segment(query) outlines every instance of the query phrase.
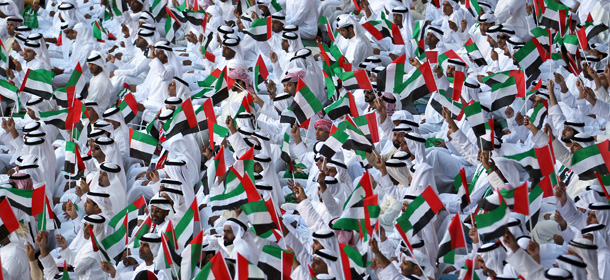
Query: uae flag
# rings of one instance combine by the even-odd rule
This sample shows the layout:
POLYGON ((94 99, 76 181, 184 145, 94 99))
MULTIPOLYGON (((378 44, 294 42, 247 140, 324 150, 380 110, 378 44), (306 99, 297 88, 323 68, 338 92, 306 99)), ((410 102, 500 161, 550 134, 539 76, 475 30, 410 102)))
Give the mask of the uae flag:
POLYGON ((0 96, 1 100, 12 100, 13 102, 18 100, 17 92, 19 91, 19 88, 12 84, 8 81, 6 80, 0 79, 0 96))
POLYGON ((585 27, 581 27, 580 29, 576 31, 576 36, 577 34, 579 44, 582 50, 584 51, 588 49, 588 41, 585 27))
POLYGON ((388 20, 383 19, 379 20, 369 21, 361 25, 377 40, 380 41, 386 38, 390 38, 393 44, 398 45, 404 45, 404 41, 401 34, 400 29, 397 25, 388 20))
POLYGON ((493 239, 497 238, 501 236, 506 232, 507 228, 507 224, 509 220, 510 216, 510 211, 505 201, 500 198, 500 204, 495 209, 483 214, 476 215, 474 220, 475 220, 478 231, 484 241, 489 241, 493 239))
POLYGON ((9 234, 18 229, 20 225, 11 207, 11 205, 7 199, 3 199, 0 203, 0 240, 3 240, 9 236, 9 234))
POLYGON ((348 115, 346 119, 340 123, 338 128, 346 132, 349 136, 348 140, 345 142, 343 147, 346 149, 352 149, 357 153, 362 152, 367 153, 371 153, 373 149, 373 146, 370 140, 358 127, 348 115))
POLYGON ((547 54, 551 54, 551 45, 553 44, 552 39, 553 32, 549 29, 541 27, 537 27, 531 30, 531 34, 535 37, 547 52, 547 54))
POLYGON ((135 98, 131 92, 130 92, 124 96, 123 100, 119 103, 118 107, 121 111, 126 123, 130 123, 136 116, 138 112, 138 104, 135 98))
POLYGON ((438 252, 438 258, 440 263, 455 264, 456 255, 466 255, 466 243, 465 239, 464 228, 461 221, 458 213, 453 217, 443 238, 440 242, 438 252))
POLYGON ((201 261, 202 254, 203 232, 204 231, 200 231, 190 242, 181 253, 181 257, 180 272, 182 279, 192 279, 192 274, 195 269, 201 261))
POLYGON ((202 26, 205 33, 205 28, 207 21, 207 15, 204 10, 198 10, 198 4, 196 3, 193 8, 193 10, 185 10, 184 12, 185 20, 196 26, 202 26))
POLYGON ((354 98, 350 91, 346 93, 346 94, 336 101, 330 105, 323 109, 327 115, 331 120, 335 120, 347 114, 354 116, 358 116, 358 113, 354 98))
POLYGON ((184 248, 192 239, 195 233, 201 230, 201 222, 199 214, 199 210, 197 201, 196 196, 188 209, 184 214, 176 226, 175 231, 177 242, 180 248, 184 248))
POLYGON ((43 210, 38 216, 38 225, 37 227, 39 231, 42 230, 48 231, 60 228, 60 222, 57 218, 52 209, 53 206, 45 195, 43 210))
POLYGON ((290 107, 295 116, 300 123, 304 123, 306 121, 318 112, 324 109, 323 105, 321 103, 312 91, 307 87, 303 81, 299 78, 297 86, 297 91, 292 104, 290 107))
POLYGON ((100 253, 104 258, 104 260, 113 263, 112 259, 110 257, 106 252, 104 248, 98 240, 94 233, 91 225, 88 225, 88 229, 90 236, 89 240, 90 239, 94 252, 100 252, 100 253))
POLYGON ((71 141, 65 141, 65 152, 64 171, 72 174, 77 173, 78 170, 85 170, 85 165, 80 154, 79 147, 75 142, 71 141))
POLYGON ((341 74, 340 79, 341 77, 343 87, 348 91, 354 91, 360 89, 366 90, 367 89, 373 89, 370 81, 365 70, 358 70, 351 72, 345 72, 341 74))
POLYGON ((134 158, 142 160, 146 162, 150 162, 151 161, 158 144, 158 140, 154 137, 142 131, 135 130, 130 128, 130 156, 134 158))
POLYGON ((289 165, 290 171, 292 174, 294 172, 293 168, 294 169, 291 156, 289 142, 290 144, 290 137, 288 133, 284 133, 283 141, 281 147, 281 158, 289 165))
POLYGON ((64 109, 64 110, 53 111, 41 112, 39 113, 40 117, 40 118, 45 124, 52 125, 56 127, 61 130, 64 130, 66 126, 66 120, 68 117, 68 109, 64 109))
POLYGON ((270 16, 265 18, 260 18, 253 20, 252 24, 251 24, 249 29, 242 31, 246 34, 250 35, 254 40, 263 42, 271 39, 272 33, 272 19, 270 16))
POLYGON ((209 74, 203 81, 197 81, 198 86, 204 88, 211 87, 216 84, 217 79, 218 79, 223 71, 224 70, 216 69, 209 74))
MULTIPOLYGON (((360 228, 360 223, 364 223, 368 224, 367 229, 372 229, 370 221, 365 221, 365 205, 364 200, 367 198, 371 198, 378 199, 377 195, 373 195, 373 192, 368 171, 364 173, 364 174, 356 187, 352 192, 344 204, 342 214, 333 225, 333 229, 354 230, 358 231, 360 228)), ((379 215, 379 208, 378 201, 376 201, 367 205, 372 207, 369 207, 367 212, 371 213, 376 222, 376 220, 379 215)))
POLYGON ((433 92, 437 91, 437 87, 429 62, 426 62, 418 68, 414 68, 411 73, 408 79, 403 83, 404 87, 400 87, 399 90, 400 98, 403 105, 411 104, 417 100, 428 95, 433 92))
POLYGON ((208 47, 211 42, 215 39, 214 34, 213 32, 210 32, 205 42, 201 47, 201 54, 209 61, 213 63, 215 62, 215 56, 212 52, 208 51, 208 47))
POLYGON ((217 252, 209 261, 194 278, 196 280, 231 279, 231 275, 228 268, 224 258, 223 257, 221 252, 217 252))
POLYGON ((385 70, 378 74, 377 81, 377 90, 380 91, 395 93, 401 93, 404 88, 403 78, 405 71, 406 54, 403 54, 387 66, 385 70))
POLYGON ((223 193, 210 197, 210 204, 213 212, 224 210, 233 209, 249 202, 260 200, 260 195, 256 189, 252 180, 249 174, 251 172, 245 172, 246 174, 242 176, 232 167, 230 167, 225 182, 225 189, 223 193))
POLYGON ((150 216, 147 216, 147 217, 140 227, 135 233, 133 237, 132 244, 133 242, 133 248, 139 248, 140 246, 140 241, 139 243, 140 238, 150 231, 150 230, 152 226, 152 220, 150 216))
POLYGON ((262 250, 257 266, 267 275, 267 279, 287 280, 291 279, 290 275, 292 271, 292 266, 294 254, 276 247, 269 245, 265 245, 262 250))
POLYGON ((482 9, 479 5, 478 1, 476 0, 466 0, 465 5, 465 7, 470 13, 474 18, 478 18, 482 11, 482 9))
POLYGON ((447 96, 447 92, 444 90, 439 90, 432 95, 432 99, 430 103, 433 108, 440 114, 442 115, 443 108, 449 109, 452 114, 452 118, 457 119, 462 115, 462 106, 463 106, 461 102, 456 102, 451 99, 451 97, 447 96))
POLYGON ((127 229, 129 234, 136 228, 138 219, 138 212, 142 207, 146 206, 146 202, 143 196, 142 196, 131 204, 126 207, 117 213, 113 218, 109 220, 108 225, 116 230, 121 226, 124 221, 126 217, 127 220, 127 229))
POLYGON ((220 146, 220 148, 218 152, 215 156, 213 160, 214 160, 215 173, 215 177, 223 177, 225 174, 227 170, 226 168, 225 159, 224 146, 220 146))
MULTIPOLYGON (((318 21, 318 23, 324 25, 328 34, 330 41, 333 42, 335 41, 335 36, 336 32, 333 32, 332 28, 328 20, 325 16, 322 16, 318 21)), ((276 4, 277 2, 277 0, 272 0, 272 5, 274 1, 276 4)), ((278 3, 277 6, 278 6, 281 8, 278 3)))
POLYGON ((161 20, 166 14, 167 0, 154 0, 151 5, 151 12, 153 16, 157 22, 161 20))
POLYGON ((126 214, 122 220, 119 227, 117 228, 115 232, 111 234, 106 237, 101 241, 101 245, 103 246, 106 253, 110 258, 114 259, 118 256, 122 254, 126 247, 128 243, 129 236, 128 234, 129 218, 126 214))
POLYGON ((254 68, 254 87, 256 90, 256 92, 260 92, 259 85, 267 80, 268 76, 269 75, 268 70, 261 55, 259 55, 256 64, 254 68))
POLYGON ((516 98, 516 94, 518 91, 516 78, 511 76, 506 81, 502 83, 498 83, 491 86, 491 93, 494 98, 492 102, 491 108, 491 112, 499 110, 512 104, 516 98))
POLYGON ((474 132, 476 136, 480 136, 485 134, 485 126, 486 120, 479 101, 477 101, 463 108, 464 114, 466 118, 474 132))
MULTIPOLYGON (((531 221, 531 227, 535 227, 537 223, 542 203, 542 199, 545 197, 542 188, 538 185, 533 187, 530 192, 528 196, 529 208, 529 216, 526 217, 526 219, 531 221)), ((526 224, 527 229, 531 231, 530 222, 528 221, 526 224)))
POLYGON ((542 15, 539 21, 539 25, 545 26, 553 29, 559 32, 560 36, 564 36, 564 33, 566 29, 567 17, 570 8, 566 6, 556 2, 553 0, 544 0, 546 6, 542 15))
POLYGON ((198 121, 191 102, 190 98, 182 103, 182 105, 175 110, 171 120, 165 122, 163 128, 166 134, 166 138, 169 139, 175 135, 180 134, 186 135, 192 132, 190 129, 198 126, 198 121))
POLYGON ((40 97, 47 100, 51 98, 53 91, 52 82, 55 75, 52 71, 47 70, 43 69, 34 70, 28 69, 24 78, 22 84, 20 91, 32 94, 40 97))
POLYGON ((464 72, 460 71, 454 71, 454 77, 452 95, 452 100, 458 102, 456 101, 460 101, 462 90, 465 80, 466 77, 464 72))
POLYGON ((454 188, 456 189, 457 195, 460 199, 460 206, 462 210, 466 207, 471 203, 470 196, 473 190, 475 181, 479 177, 473 178, 473 182, 469 185, 468 183, 464 167, 462 168, 458 174, 454 178, 454 188))
POLYGON ((320 153, 328 159, 332 158, 334 154, 342 150, 343 145, 345 144, 349 137, 347 133, 340 129, 339 129, 334 125, 331 129, 330 137, 326 140, 320 149, 320 153))
MULTIPOLYGON (((229 97, 229 89, 233 87, 233 84, 228 85, 231 81, 235 81, 229 78, 226 66, 219 74, 218 72, 218 77, 215 83, 214 89, 210 94, 206 94, 205 97, 209 97, 212 101, 213 105, 215 106, 229 97)), ((214 71, 211 76, 213 77, 215 73, 214 71)))
POLYGON ((528 190, 527 181, 522 185, 517 187, 511 190, 505 189, 499 189, 500 194, 505 200, 511 210, 516 213, 522 214, 526 216, 530 215, 529 209, 529 205, 528 190))
POLYGON ((516 161, 520 163, 530 175, 531 177, 535 178, 539 178, 542 176, 547 176, 554 172, 554 160, 552 155, 549 146, 545 146, 540 148, 533 148, 526 152, 513 155, 505 156, 505 158, 511 159, 516 161))
POLYGON ((415 54, 417 58, 423 61, 426 57, 425 44, 425 40, 424 40, 426 32, 425 31, 428 24, 424 21, 422 20, 418 20, 420 21, 416 21, 413 30, 413 35, 411 39, 411 43, 415 48, 415 54))
POLYGON ((35 216, 41 213, 43 210, 45 195, 45 187, 44 185, 33 190, 25 190, 13 188, 8 188, 0 187, 0 198, 6 198, 10 203, 11 207, 22 211, 26 214, 31 216, 35 216))
POLYGON ((410 203, 402 215, 396 221, 396 228, 405 242, 405 243, 410 244, 407 238, 415 235, 425 227, 444 206, 438 196, 432 188, 429 185, 422 193, 410 203))
POLYGON ((603 142, 582 148, 573 153, 570 169, 579 175, 579 180, 590 180, 596 178, 595 173, 598 173, 602 175, 608 175, 608 168, 606 163, 610 158, 610 153, 608 147, 609 140, 603 142))
POLYGON ((462 280, 480 280, 477 273, 476 274, 475 264, 474 260, 470 259, 466 259, 464 267, 463 266, 461 270, 458 278, 462 280))
MULTIPOLYGON (((485 59, 477 46, 472 39, 473 38, 469 38, 469 39, 465 44, 464 46, 466 50, 476 65, 481 66, 487 65, 487 61, 485 59)), ((477 1, 475 0, 468 0, 471 1, 477 1)))
POLYGON ((0 61, 3 62, 3 66, 7 65, 10 62, 8 53, 1 39, 0 42, 0 61))
POLYGON ((93 25, 93 34, 94 38, 96 38, 98 42, 104 42, 107 40, 116 40, 116 37, 105 28, 103 26, 99 19, 91 23, 92 27, 93 25))
POLYGON ((544 48, 538 41, 536 38, 531 38, 533 39, 528 42, 520 49, 513 56, 516 60, 519 65, 525 72, 528 77, 528 82, 537 80, 540 73, 540 67, 547 58, 547 54, 544 48))
POLYGON ((177 274, 179 267, 178 267, 181 262, 181 256, 177 254, 177 253, 170 235, 168 238, 167 234, 161 234, 161 252, 159 252, 158 257, 163 259, 155 262, 155 268, 158 269, 166 268, 171 270, 174 277, 179 276, 175 274, 177 274))
POLYGON ((534 110, 529 118, 530 122, 540 130, 541 130, 544 123, 544 121, 547 116, 547 102, 545 99, 545 101, 539 104, 534 110))
POLYGON ((608 25, 607 27, 604 23, 599 23, 595 24, 590 14, 589 15, 584 25, 586 36, 587 39, 590 40, 594 38, 600 33, 608 29, 608 25))
POLYGON ((577 35, 572 34, 568 34, 563 38, 562 43, 563 45, 566 49, 571 55, 576 55, 578 51, 579 43, 579 41, 577 35))
POLYGON ((272 217, 272 213, 273 209, 270 210, 267 203, 263 199, 251 202, 250 202, 240 206, 246 216, 252 225, 254 229, 258 236, 260 236, 272 230, 277 229, 277 226, 274 221, 272 217))
POLYGON ((181 27, 181 23, 180 22, 174 13, 168 7, 164 7, 167 14, 167 17, 165 25, 165 29, 166 37, 170 42, 175 43, 176 38, 176 34, 181 27))
POLYGON ((480 144, 482 149, 488 151, 492 151, 494 148, 496 139, 495 138, 494 123, 494 119, 492 118, 491 120, 485 123, 485 134, 479 137, 480 144))
POLYGON ((111 0, 111 9, 114 15, 118 17, 123 15, 123 13, 129 10, 127 3, 127 1, 119 0, 111 0))
POLYGON ((378 143, 380 139, 379 135, 379 131, 377 122, 377 117, 374 111, 365 115, 357 117, 350 118, 349 121, 359 129, 367 138, 371 143, 378 143))

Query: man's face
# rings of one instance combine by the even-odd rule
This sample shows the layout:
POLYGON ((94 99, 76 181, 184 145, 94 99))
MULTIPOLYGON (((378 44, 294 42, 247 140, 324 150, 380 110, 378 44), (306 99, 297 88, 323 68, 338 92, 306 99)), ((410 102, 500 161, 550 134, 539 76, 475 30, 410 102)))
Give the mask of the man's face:
POLYGON ((74 29, 67 29, 65 30, 64 31, 64 32, 67 38, 71 40, 75 40, 78 32, 73 30, 74 29))
POLYGON ((168 87, 169 96, 173 96, 172 97, 176 96, 176 81, 174 80, 172 80, 168 86, 168 87))
POLYGON ((402 27, 403 17, 403 16, 404 15, 400 14, 395 13, 394 15, 393 13, 393 18, 394 24, 400 27, 402 27))
POLYGON ((282 50, 285 50, 283 51, 288 52, 289 50, 289 46, 290 46, 288 41, 284 39, 281 42, 281 46, 282 50))
POLYGON ((36 54, 34 50, 29 48, 26 48, 23 52, 23 56, 25 61, 29 62, 33 60, 35 58, 36 54))
POLYGON ((89 227, 90 225, 89 223, 85 222, 83 226, 83 236, 85 239, 89 239, 90 237, 89 227))
POLYGON ((289 82, 283 82, 284 90, 284 92, 288 93, 293 96, 295 96, 296 92, 296 87, 297 83, 295 82, 291 82, 287 81, 289 82))
POLYGON ((569 148, 572 154, 573 153, 574 153, 579 150, 583 148, 580 143, 574 142, 569 143, 571 144, 567 144, 567 145, 569 148))
POLYGON ((168 62, 168 58, 164 51, 162 50, 157 50, 156 53, 156 57, 164 64, 168 62))
POLYGON ((348 27, 343 27, 338 29, 341 36, 347 39, 350 39, 355 35, 353 30, 353 26, 346 26, 348 27))
POLYGON ((376 98, 375 94, 373 90, 365 90, 364 92, 364 96, 365 102, 369 103, 374 102, 375 98, 376 98))
POLYGON ((541 97, 537 96, 534 96, 534 99, 532 100, 533 104, 534 109, 535 108, 539 105, 545 101, 545 99, 541 97))
POLYGON ((99 179, 98 180, 98 184, 103 187, 106 187, 110 185, 110 182, 108 177, 108 173, 104 171, 100 171, 99 179))
POLYGON ((234 240, 235 240, 235 236, 231 226, 227 225, 224 226, 223 235, 224 245, 227 246, 233 244, 234 240))
POLYGON ((481 22, 479 26, 481 34, 485 36, 487 31, 490 27, 494 25, 494 23, 489 23, 483 22, 482 24, 481 22))
POLYGON ((449 16, 454 12, 453 7, 449 1, 447 0, 442 2, 442 10, 444 15, 449 16))
POLYGON ((263 172, 264 170, 264 169, 260 163, 259 162, 255 162, 254 165, 254 172, 259 173, 259 174, 263 172))
POLYGON ((324 130, 320 128, 315 128, 315 130, 316 140, 321 141, 326 141, 329 137, 330 133, 329 132, 324 130))
POLYGON ((316 239, 313 239, 312 248, 313 250, 312 251, 314 252, 321 249, 324 249, 323 245, 316 239))
POLYGON ((326 264, 322 259, 318 257, 314 257, 312 262, 311 267, 313 271, 316 275, 321 274, 327 274, 328 272, 328 268, 326 264))
POLYGON ((88 197, 84 204, 84 210, 87 215, 99 214, 101 212, 98 206, 89 198, 88 197))
POLYGON ((152 261, 154 256, 150 248, 150 247, 149 243, 144 241, 140 241, 139 256, 142 260, 147 261, 152 261))
POLYGON ((94 76, 97 75, 102 72, 102 68, 97 65, 96 65, 92 63, 88 63, 88 67, 90 71, 94 76))
POLYGON ((148 42, 143 38, 142 37, 138 37, 136 40, 136 47, 140 48, 144 48, 148 46, 148 42))
POLYGON ((498 48, 504 49, 506 45, 506 41, 511 37, 507 34, 503 33, 499 33, 497 37, 497 40, 498 48))
POLYGON ((284 24, 281 21, 277 20, 272 20, 272 30, 274 33, 278 33, 282 32, 284 24))
POLYGON ((16 27, 14 23, 15 22, 9 21, 7 23, 7 30, 9 35, 14 36, 16 28, 16 27))
POLYGON ((393 146, 398 149, 405 140, 405 132, 394 132, 392 140, 393 146))
POLYGON ((130 4, 131 10, 135 13, 140 12, 142 10, 143 6, 139 1, 135 0, 133 1, 131 1, 130 4))
POLYGON ((236 54, 235 51, 230 48, 226 46, 223 46, 222 56, 227 60, 234 58, 235 54, 236 54))
POLYGON ((106 156, 105 155, 102 151, 99 145, 95 144, 92 147, 92 157, 97 158, 102 157, 106 156))
POLYGON ((169 210, 164 210, 158 207, 153 205, 152 207, 151 205, 151 214, 150 214, 152 222, 155 224, 161 224, 165 221, 166 217, 169 213, 169 210))
POLYGON ((405 276, 413 274, 414 272, 415 265, 412 263, 414 262, 408 261, 405 257, 400 264, 401 273, 405 276))
POLYGON ((425 40, 425 44, 427 45, 431 48, 435 48, 439 41, 439 40, 432 32, 428 32, 426 35, 425 40))
POLYGON ((566 142, 570 140, 574 135, 575 134, 575 130, 570 126, 568 126, 566 125, 562 131, 561 138, 562 141, 566 142))
POLYGON ((598 220, 596 216, 595 211, 589 211, 587 216, 586 221, 587 225, 596 224, 598 224, 598 220))
POLYGON ((446 75, 448 77, 454 77, 455 70, 455 66, 453 65, 449 65, 447 66, 446 75))
POLYGON ((115 130, 119 128, 120 126, 120 122, 114 120, 108 119, 106 119, 104 120, 108 122, 113 126, 113 130, 114 128, 115 130))

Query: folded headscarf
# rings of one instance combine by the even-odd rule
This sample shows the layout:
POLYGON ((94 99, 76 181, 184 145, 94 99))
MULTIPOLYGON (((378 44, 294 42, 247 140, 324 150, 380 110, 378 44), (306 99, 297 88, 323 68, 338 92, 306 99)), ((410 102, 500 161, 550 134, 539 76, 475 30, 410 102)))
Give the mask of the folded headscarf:
POLYGON ((246 90, 250 92, 254 92, 254 90, 251 84, 251 82, 250 78, 246 72, 243 69, 237 68, 229 71, 229 77, 235 80, 239 80, 243 81, 246 85, 246 90))

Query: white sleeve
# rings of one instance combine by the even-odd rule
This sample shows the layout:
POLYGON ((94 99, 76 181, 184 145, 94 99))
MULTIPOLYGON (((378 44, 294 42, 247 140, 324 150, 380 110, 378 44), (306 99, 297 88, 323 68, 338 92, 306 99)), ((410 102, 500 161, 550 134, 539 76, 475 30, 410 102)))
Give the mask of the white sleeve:
POLYGON ((308 226, 312 232, 322 229, 328 229, 322 218, 318 213, 313 207, 309 199, 306 199, 297 205, 297 210, 305 221, 308 226))
POLYGON ((518 249, 517 251, 509 255, 506 260, 516 271, 526 279, 544 279, 544 274, 545 268, 534 260, 533 258, 522 249, 518 249))

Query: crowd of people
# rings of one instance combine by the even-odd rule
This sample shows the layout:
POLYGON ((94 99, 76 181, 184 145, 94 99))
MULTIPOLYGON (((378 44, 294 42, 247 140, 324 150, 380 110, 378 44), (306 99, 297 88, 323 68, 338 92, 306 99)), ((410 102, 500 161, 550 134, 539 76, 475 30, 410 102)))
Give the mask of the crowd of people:
POLYGON ((21 11, 14 0, 0 0, 0 149, 0 279, 459 279, 610 279, 609 140, 610 109, 608 49, 610 17, 610 0, 73 0, 34 0, 21 11))

